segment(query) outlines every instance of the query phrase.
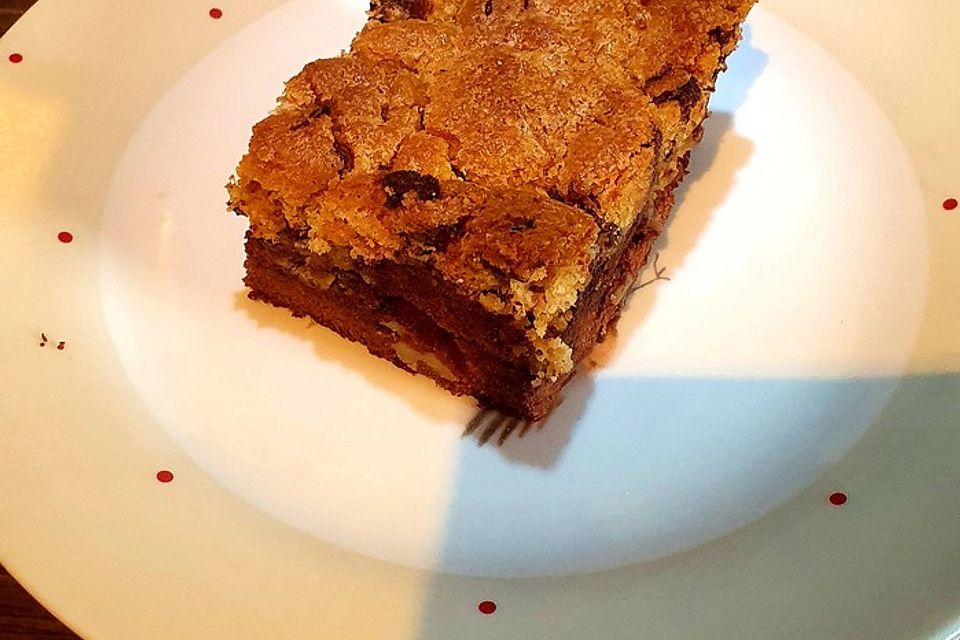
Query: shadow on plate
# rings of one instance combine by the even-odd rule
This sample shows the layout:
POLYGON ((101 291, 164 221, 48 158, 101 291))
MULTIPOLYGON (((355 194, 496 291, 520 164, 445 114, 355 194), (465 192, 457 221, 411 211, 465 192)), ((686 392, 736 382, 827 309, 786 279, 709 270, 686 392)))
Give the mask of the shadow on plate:
MULTIPOLYGON (((498 561, 504 574, 538 553, 549 562, 537 568, 553 576, 496 578, 434 573, 424 591, 417 640, 437 640, 460 628, 457 638, 685 638, 692 610, 703 620, 724 620, 712 638, 734 640, 777 636, 769 620, 789 620, 796 638, 915 638, 918 620, 925 620, 931 632, 955 621, 956 601, 951 595, 960 544, 955 526, 943 526, 957 510, 950 483, 960 440, 960 374, 945 373, 902 377, 827 379, 649 379, 637 403, 653 402, 652 412, 636 417, 601 402, 591 409, 603 413, 608 422, 592 426, 584 444, 550 476, 509 468, 492 475, 490 457, 465 449, 450 505, 441 561, 482 575, 487 562, 463 563, 464 554, 478 548, 498 561), (657 526, 675 552, 635 563, 626 558, 644 543, 624 530, 657 526), (577 574, 576 555, 607 554, 618 545, 624 550, 623 565, 577 574), (558 500, 570 504, 565 518, 531 538, 530 526, 544 520, 542 511, 558 500), (892 603, 904 611, 893 624, 876 621, 876 602, 892 603), (825 496, 838 489, 850 490, 851 502, 842 512, 828 503, 825 496), (492 600, 499 606, 494 618, 478 615, 477 602, 492 600), (616 495, 626 489, 639 493, 631 512, 616 495), (512 511, 520 516, 502 521, 496 513, 512 511), (610 521, 604 536, 596 533, 605 519, 610 521), (829 470, 843 457, 843 468, 829 470)), ((618 390, 604 387, 597 392, 613 400, 618 390)))

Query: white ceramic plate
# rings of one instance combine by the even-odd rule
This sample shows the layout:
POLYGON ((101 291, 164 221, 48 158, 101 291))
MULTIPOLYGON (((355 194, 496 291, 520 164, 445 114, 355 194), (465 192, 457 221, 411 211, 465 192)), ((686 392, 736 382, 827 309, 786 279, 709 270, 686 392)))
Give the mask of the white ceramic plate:
POLYGON ((948 203, 960 193, 960 131, 955 32, 960 6, 950 0, 928 0, 922 8, 894 2, 767 2, 757 9, 714 99, 712 116, 658 259, 669 278, 639 292, 591 374, 580 377, 543 431, 498 450, 458 438, 473 406, 373 358, 329 332, 243 298, 243 220, 224 212, 224 184, 245 147, 251 125, 269 110, 284 81, 309 60, 338 53, 365 19, 360 0, 262 0, 209 6, 188 0, 161 3, 63 2, 44 0, 0 42, 0 279, 1 559, 38 598, 82 635, 94 638, 666 638, 941 639, 960 628, 960 216, 948 203))

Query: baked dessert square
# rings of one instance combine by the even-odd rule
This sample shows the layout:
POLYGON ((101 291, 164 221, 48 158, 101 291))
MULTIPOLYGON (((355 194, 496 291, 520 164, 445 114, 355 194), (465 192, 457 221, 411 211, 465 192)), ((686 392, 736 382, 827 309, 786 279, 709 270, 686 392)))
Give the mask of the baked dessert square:
POLYGON ((252 297, 309 317, 404 369, 430 377, 453 393, 473 396, 483 405, 532 422, 547 417, 582 360, 614 324, 673 206, 673 190, 683 177, 691 150, 701 138, 709 94, 740 36, 740 28, 754 0, 629 0, 621 3, 575 0, 374 0, 368 22, 344 55, 312 62, 288 82, 275 110, 254 127, 249 147, 228 187, 231 209, 249 218, 245 282, 252 297))

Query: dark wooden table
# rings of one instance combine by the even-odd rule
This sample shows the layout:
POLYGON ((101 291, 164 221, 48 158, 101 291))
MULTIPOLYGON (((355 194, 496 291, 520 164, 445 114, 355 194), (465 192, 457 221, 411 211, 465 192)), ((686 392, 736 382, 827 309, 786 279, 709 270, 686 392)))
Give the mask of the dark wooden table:
MULTIPOLYGON (((0 640, 57 640, 66 639, 75 640, 79 637, 67 628, 48 612, 15 581, 0 564, 0 640)), ((36 0, 0 0, 0 36, 6 32, 13 24, 36 0)))
POLYGON ((0 35, 1 35, 37 0, 0 0, 0 35))
POLYGON ((76 640, 78 637, 48 612, 21 587, 0 564, 0 640, 26 640, 30 639, 45 640, 76 640))

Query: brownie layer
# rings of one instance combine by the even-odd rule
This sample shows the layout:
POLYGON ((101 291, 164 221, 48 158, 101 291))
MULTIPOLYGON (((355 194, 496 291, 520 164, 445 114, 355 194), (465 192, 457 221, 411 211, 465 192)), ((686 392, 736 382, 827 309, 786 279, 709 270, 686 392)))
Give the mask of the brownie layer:
POLYGON ((484 391, 490 402, 504 408, 523 405, 523 393, 530 387, 530 368, 502 356, 526 349, 521 336, 512 335, 508 327, 498 328, 489 315, 475 308, 474 302, 441 295, 438 287, 431 287, 429 275, 418 267, 393 264, 365 265, 358 269, 323 268, 312 269, 303 252, 290 242, 273 242, 247 234, 246 284, 251 298, 289 309, 296 316, 307 316, 344 337, 362 344, 372 353, 408 371, 431 377, 441 386, 455 394, 479 396, 484 391))
MULTIPOLYGON (((426 375, 453 394, 474 396, 483 405, 533 421, 542 419, 556 406, 561 389, 576 371, 535 386, 537 362, 524 333, 502 317, 490 314, 474 301, 459 296, 429 269, 420 264, 402 265, 390 262, 369 264, 318 260, 293 234, 284 234, 274 242, 247 234, 246 284, 250 289, 250 297, 292 310, 295 316, 307 316, 344 337, 362 344, 372 353, 410 372, 426 375)), ((673 189, 678 179, 664 188, 626 235, 595 265, 592 286, 580 302, 561 338, 572 347, 574 363, 582 360, 616 320, 673 204, 673 189)))

